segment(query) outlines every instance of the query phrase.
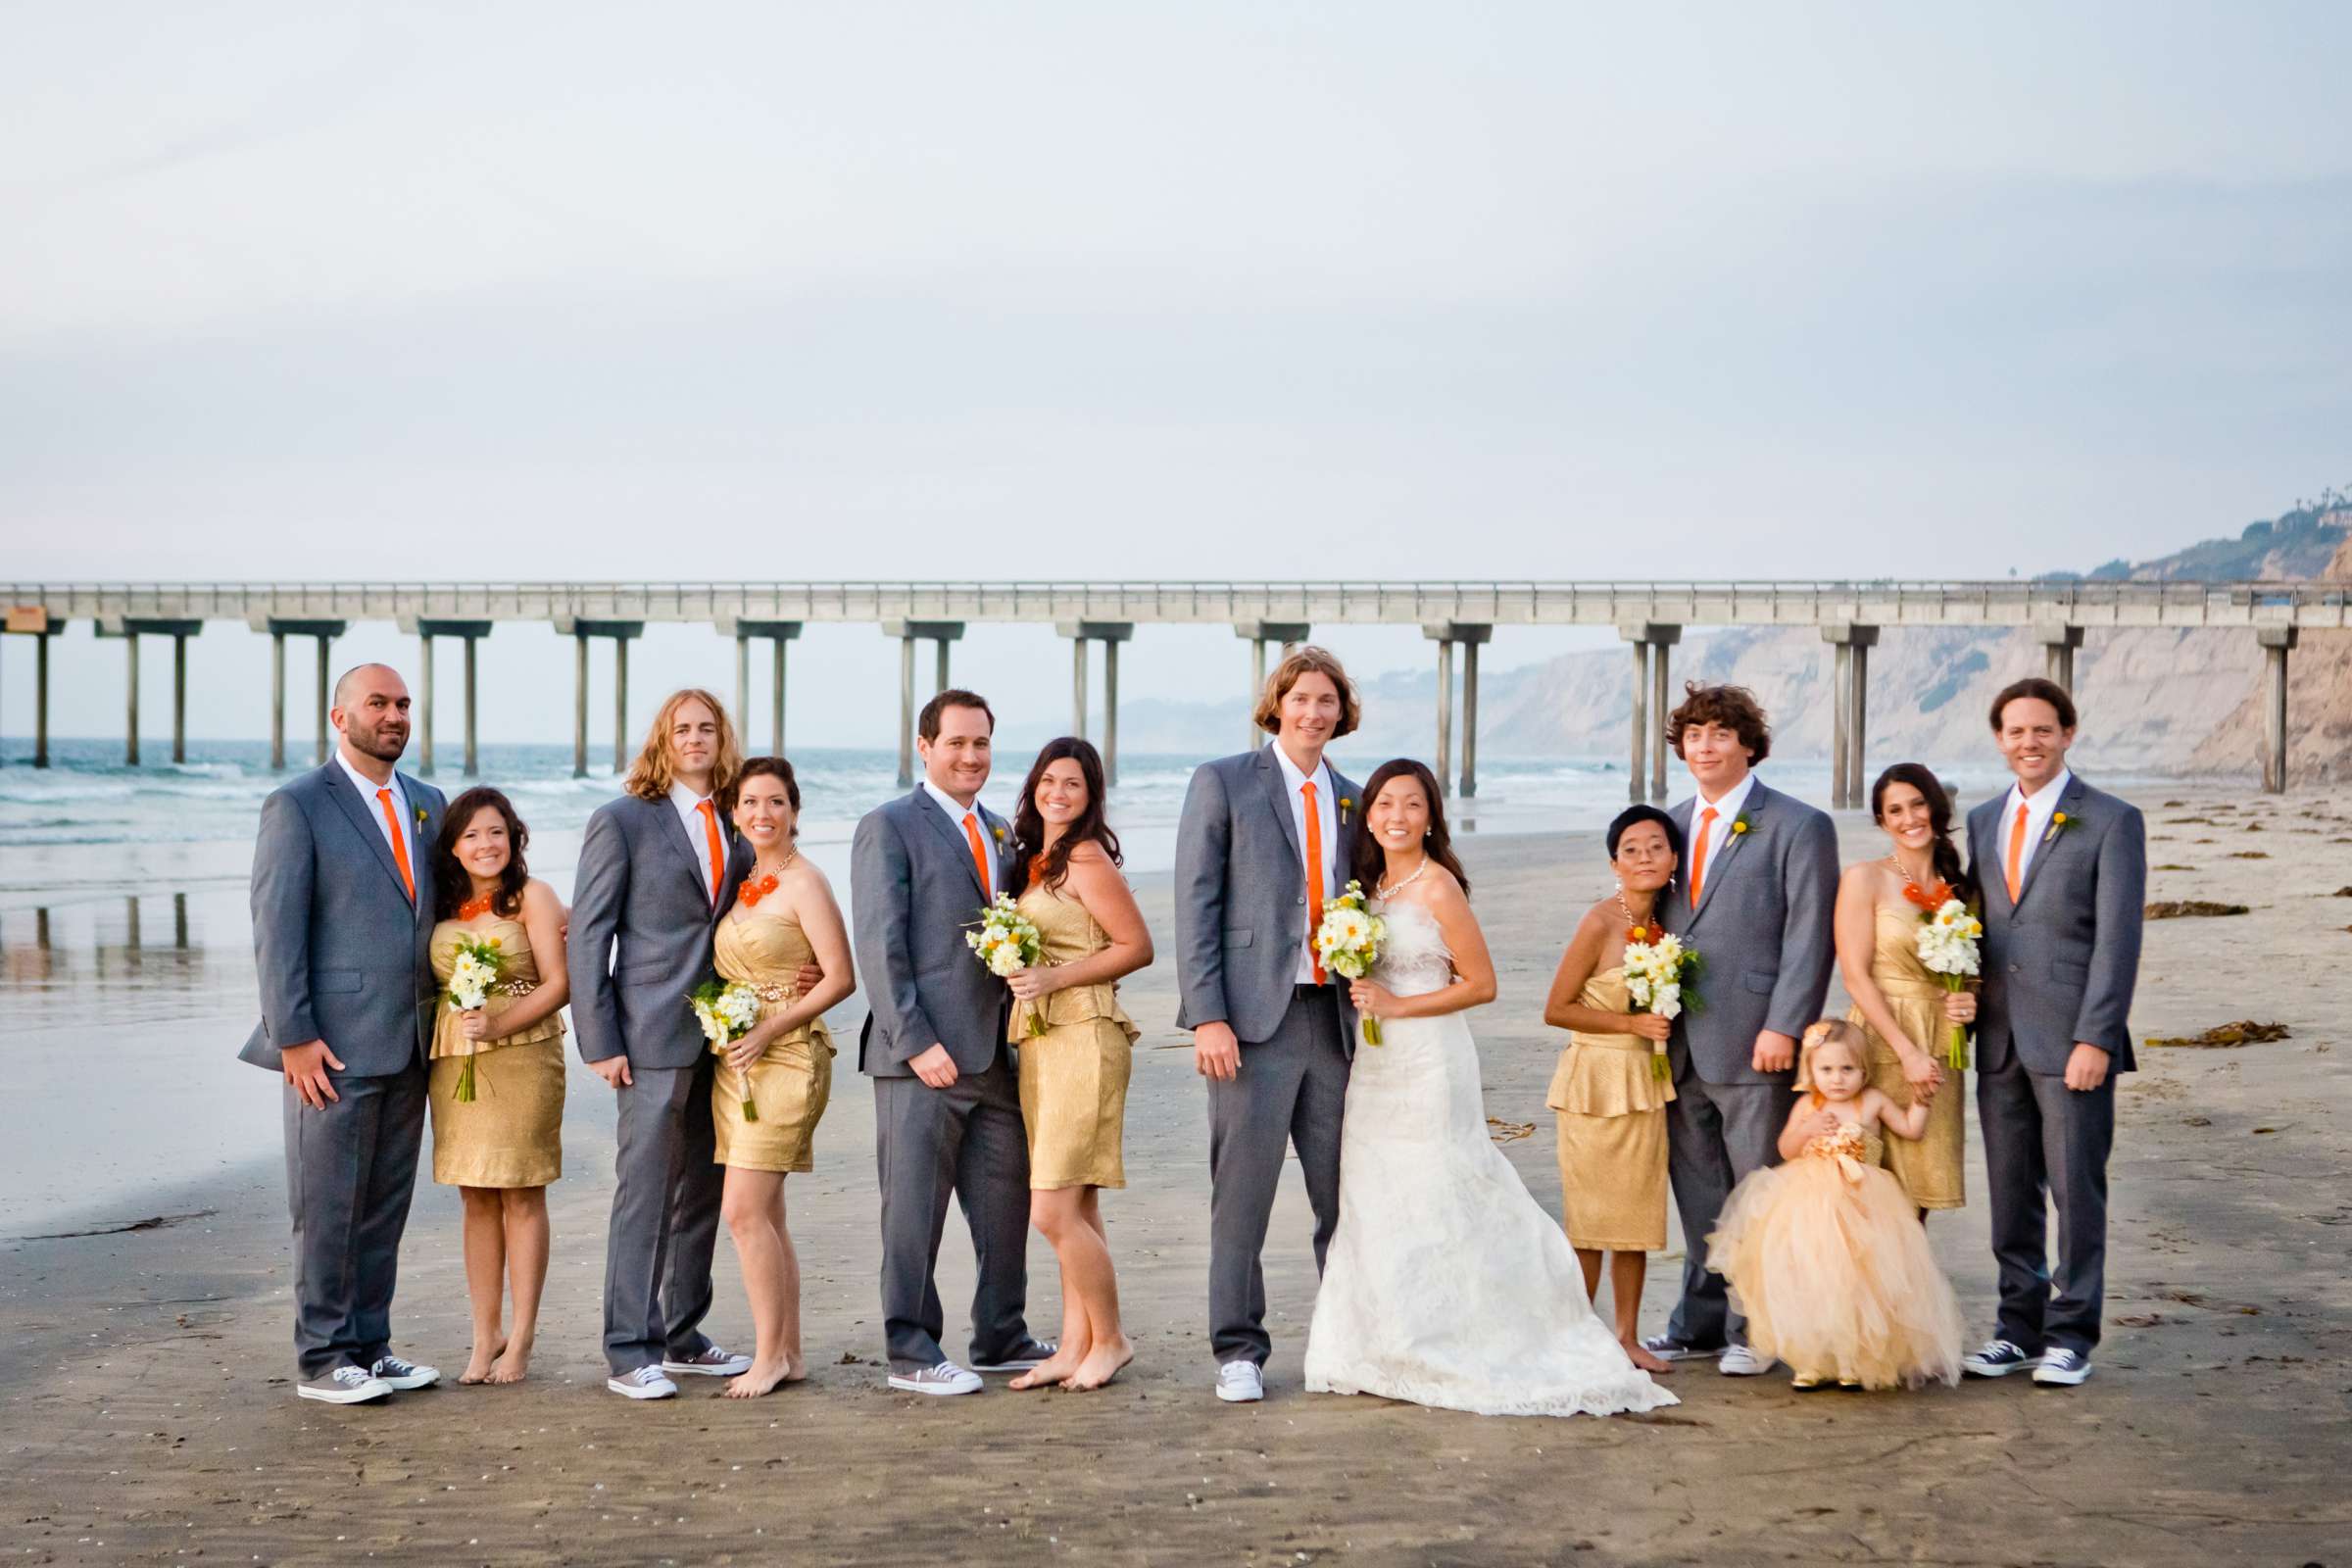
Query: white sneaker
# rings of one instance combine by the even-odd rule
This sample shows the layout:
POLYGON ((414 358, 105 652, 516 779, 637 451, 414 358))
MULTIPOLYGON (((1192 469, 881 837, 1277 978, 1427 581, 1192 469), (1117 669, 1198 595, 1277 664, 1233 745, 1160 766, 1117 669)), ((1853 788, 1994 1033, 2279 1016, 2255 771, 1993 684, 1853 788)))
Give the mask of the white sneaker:
POLYGON ((2082 1384, 2091 1375, 2092 1368, 2087 1356, 2082 1352, 2063 1347, 2052 1347, 2045 1350, 2039 1364, 2033 1371, 2032 1380, 2035 1385, 2072 1387, 2082 1384))
POLYGON ((950 1360, 944 1359, 932 1366, 907 1373, 893 1372, 888 1379, 888 1386, 894 1390, 927 1396, 961 1396, 979 1393, 983 1386, 981 1377, 950 1360))
POLYGON ((296 1385, 299 1397, 338 1404, 349 1404, 388 1397, 394 1391, 391 1384, 355 1365, 345 1364, 316 1378, 302 1380, 296 1385))
POLYGON ((1777 1363, 1776 1359, 1764 1356, 1744 1345, 1727 1345, 1721 1353, 1719 1371, 1725 1375, 1741 1377, 1761 1375, 1770 1371, 1777 1363))
POLYGON ((371 1369, 372 1375, 388 1384, 394 1391, 407 1392, 430 1387, 439 1381, 441 1374, 438 1369, 409 1361, 396 1355, 386 1354, 375 1361, 371 1369))
POLYGON ((608 1379, 608 1390, 630 1399, 647 1400, 673 1397, 679 1393, 677 1387, 660 1366, 647 1365, 608 1379))
POLYGON ((1256 1402, 1264 1397, 1262 1371, 1255 1363, 1241 1359, 1221 1364, 1218 1370, 1215 1394, 1220 1400, 1227 1402, 1256 1402))
POLYGON ((662 1372, 673 1375, 706 1375, 733 1377, 749 1371, 753 1363, 753 1356, 727 1351, 714 1344, 693 1357, 681 1358, 665 1358, 661 1364, 662 1372))

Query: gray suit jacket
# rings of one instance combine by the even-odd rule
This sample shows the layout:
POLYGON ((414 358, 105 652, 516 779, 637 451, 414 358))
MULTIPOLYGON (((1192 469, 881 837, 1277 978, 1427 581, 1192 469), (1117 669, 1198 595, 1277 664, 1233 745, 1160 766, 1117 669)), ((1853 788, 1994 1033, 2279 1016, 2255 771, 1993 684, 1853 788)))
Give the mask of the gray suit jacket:
POLYGON ((691 838, 671 803, 624 795, 599 808, 589 820, 576 868, 567 956, 574 1036, 583 1062, 626 1054, 633 1067, 681 1068, 694 1066, 710 1048, 688 1002, 693 989, 715 978, 711 948, 717 920, 732 905, 754 857, 730 823, 721 823, 728 853, 721 897, 714 907, 709 895, 708 849, 691 838))
POLYGON ((403 773, 398 778, 410 807, 416 899, 412 904, 380 823, 378 804, 362 796, 338 761, 332 760, 273 791, 264 803, 251 876, 251 906, 262 1019, 238 1054, 242 1060, 278 1072, 283 1048, 321 1039, 344 1064, 340 1075, 378 1076, 399 1072, 428 1050, 437 990, 427 957, 434 905, 430 848, 438 833, 445 801, 440 792, 403 773))
MULTIPOLYGON (((1208 1022, 1226 1021, 1243 1043, 1272 1038, 1293 1001, 1301 943, 1306 935, 1305 862, 1282 769, 1265 745, 1253 751, 1202 764, 1193 772, 1181 815, 1175 861, 1174 902, 1180 992, 1179 1029, 1191 1030, 1208 1022)), ((1339 884, 1346 885, 1363 808, 1356 785, 1332 767, 1331 778, 1342 800, 1337 856, 1339 884)), ((1354 1014, 1345 984, 1336 986, 1348 1041, 1354 1039, 1354 1014)))
MULTIPOLYGON (((1674 1023, 1674 1039, 1684 1044, 1701 1080, 1717 1084, 1789 1082, 1793 1074, 1758 1072, 1751 1063, 1755 1038, 1765 1029, 1797 1038, 1820 1017, 1835 959, 1834 907, 1839 873, 1835 827, 1826 814, 1756 781, 1741 812, 1749 824, 1715 855, 1695 911, 1690 906, 1688 869, 1679 874, 1663 905, 1663 923, 1702 955, 1698 1009, 1687 1009, 1674 1023)), ((1689 850, 1695 800, 1686 800, 1670 810, 1689 850)), ((1733 824, 1718 822, 1714 831, 1730 831, 1733 824)))
POLYGON ((2005 1067, 2013 1049, 2029 1071, 2062 1076, 2075 1042, 2087 1043, 2109 1052, 2113 1072, 2135 1069, 2128 1019, 2138 968, 2146 879, 2144 818, 2137 808, 2072 776, 2056 808, 2069 820, 2036 848, 2013 906, 2002 870, 2000 816, 2007 793, 1978 806, 1966 819, 1972 863, 1984 890, 1983 992, 1977 1028, 1981 1066, 2005 1067))
MULTIPOLYGON (((964 939, 997 890, 982 887, 964 835, 920 786, 911 795, 888 801, 861 818, 854 834, 852 879, 856 966, 866 979, 869 1012, 860 1033, 859 1070, 876 1077, 911 1077, 910 1060, 936 1044, 945 1046, 961 1075, 985 1071, 1004 1048, 1010 999, 1007 987, 979 961, 964 939)), ((996 813, 978 806, 981 821, 997 842, 1000 864, 1009 848, 1009 828, 996 813)))

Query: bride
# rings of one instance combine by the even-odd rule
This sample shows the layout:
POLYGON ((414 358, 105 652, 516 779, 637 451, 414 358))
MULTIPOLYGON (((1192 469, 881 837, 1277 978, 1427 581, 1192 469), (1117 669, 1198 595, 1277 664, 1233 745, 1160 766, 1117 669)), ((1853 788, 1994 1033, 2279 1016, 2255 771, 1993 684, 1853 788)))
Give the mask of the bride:
POLYGON ((1489 1137, 1474 1040, 1462 1012, 1494 997, 1494 967, 1466 896, 1467 879, 1450 850, 1437 781, 1420 763, 1398 759, 1371 776, 1355 876, 1374 885, 1374 908, 1388 928, 1374 972, 1351 987, 1359 1014, 1383 1020, 1384 1045, 1359 1044, 1347 1091, 1342 1132, 1340 1216, 1314 1307, 1304 1364, 1309 1392, 1369 1395, 1484 1414, 1605 1414, 1673 1405, 1676 1397, 1638 1369, 1588 1304, 1579 1264, 1562 1230, 1542 1209, 1489 1137))

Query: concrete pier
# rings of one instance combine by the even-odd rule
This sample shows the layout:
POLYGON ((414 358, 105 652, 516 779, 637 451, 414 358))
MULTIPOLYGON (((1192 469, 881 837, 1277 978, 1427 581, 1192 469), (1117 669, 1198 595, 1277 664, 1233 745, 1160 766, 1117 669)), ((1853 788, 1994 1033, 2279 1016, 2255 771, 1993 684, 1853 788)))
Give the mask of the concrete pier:
POLYGON ((2083 644, 2083 627, 2078 624, 2045 624, 2034 627, 2036 639, 2042 644, 2045 654, 2045 676, 2066 690, 2072 696, 2075 692, 2075 654, 2083 644))
POLYGON ((2286 787, 2288 755, 2287 736, 2288 657, 2299 641, 2296 626, 2258 627, 2256 640, 2266 655, 2266 686, 2264 695, 2265 746, 2263 757, 2263 788, 2266 793, 2283 793, 2286 787))
POLYGON ((1102 758, 1106 785, 1117 782, 1118 670, 1119 645, 1133 638, 1135 627, 1133 622, 1084 621, 1056 622, 1056 633, 1072 641, 1073 708, 1071 734, 1082 739, 1089 736, 1090 689, 1088 670, 1088 645, 1099 641, 1103 647, 1104 730, 1099 749, 1102 758))
POLYGON ((49 681, 49 640, 63 631, 62 623, 55 622, 47 612, 37 607, 9 608, 0 618, 0 643, 10 636, 30 636, 34 647, 34 750, 32 764, 36 769, 50 766, 48 740, 49 681))
POLYGON ((554 617, 557 633, 575 639, 574 777, 587 777, 589 647, 592 638, 610 638, 614 644, 614 705, 613 768, 617 775, 628 771, 631 741, 627 719, 627 644, 644 633, 644 621, 595 620, 566 615, 554 617))
POLYGON ((1629 799, 1634 803, 1665 801, 1667 792, 1667 759, 1666 722, 1674 706, 1670 684, 1670 649, 1680 641, 1681 625, 1645 622, 1619 626, 1620 636, 1634 646, 1633 728, 1629 799), (1649 691, 1646 706, 1643 699, 1644 680, 1649 691))
POLYGON ((750 662, 751 643, 763 638, 770 642, 772 657, 769 756, 786 757, 787 643, 800 637, 804 622, 749 619, 723 612, 714 623, 719 635, 735 640, 736 718, 742 730, 742 746, 747 755, 753 754, 750 662))
POLYGON ((912 786, 914 774, 914 741, 918 705, 915 695, 915 645, 918 640, 932 640, 936 645, 936 681, 933 694, 951 687, 951 645, 962 636, 965 628, 963 621, 896 619, 881 622, 882 634, 901 641, 901 715, 898 783, 901 788, 912 786))
POLYGON ((1434 770, 1443 792, 1468 798, 1476 794, 1475 771, 1479 647, 1492 639, 1493 624, 1450 621, 1423 626, 1424 636, 1438 644, 1437 738, 1434 770), (1458 645, 1462 651, 1462 733, 1460 781, 1457 793, 1451 770, 1454 650, 1458 645))
POLYGON ((277 771, 285 768, 285 639, 290 636, 309 636, 316 640, 317 697, 317 728, 316 764, 324 765, 332 739, 328 716, 332 694, 329 665, 331 642, 347 633, 349 622, 342 619, 315 619, 258 615, 248 619, 253 630, 267 632, 272 640, 271 765, 277 771))
POLYGON ((435 640, 446 636, 463 641, 464 777, 477 777, 478 760, 476 745, 476 643, 492 632, 494 623, 488 620, 453 619, 410 615, 399 617, 396 623, 403 632, 419 638, 418 689, 416 694, 417 715, 415 728, 419 744, 419 774, 429 776, 435 768, 434 727, 439 708, 435 680, 435 640))
MULTIPOLYGON (((1252 710, 1264 689, 1267 676, 1267 652, 1269 644, 1279 644, 1285 657, 1298 646, 1308 640, 1312 623, 1304 621, 1278 621, 1262 619, 1247 619, 1235 621, 1236 634, 1251 644, 1250 683, 1247 700, 1252 710)), ((1247 738, 1244 750, 1254 750, 1268 738, 1252 719, 1246 719, 1247 738)))
POLYGON ((1868 651, 1878 642, 1880 627, 1848 624, 1822 627, 1823 640, 1832 646, 1834 657, 1832 683, 1833 739, 1832 748, 1832 808, 1852 808, 1866 805, 1868 651))

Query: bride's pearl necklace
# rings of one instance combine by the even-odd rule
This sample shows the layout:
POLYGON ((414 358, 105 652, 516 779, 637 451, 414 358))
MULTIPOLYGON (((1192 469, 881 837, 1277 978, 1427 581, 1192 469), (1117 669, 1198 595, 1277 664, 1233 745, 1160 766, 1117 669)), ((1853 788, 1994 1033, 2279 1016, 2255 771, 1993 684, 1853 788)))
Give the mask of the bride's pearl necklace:
POLYGON ((1419 879, 1429 869, 1430 861, 1425 856, 1421 865, 1400 881, 1392 886, 1384 884, 1376 884, 1375 896, 1384 900, 1391 898, 1419 879))

